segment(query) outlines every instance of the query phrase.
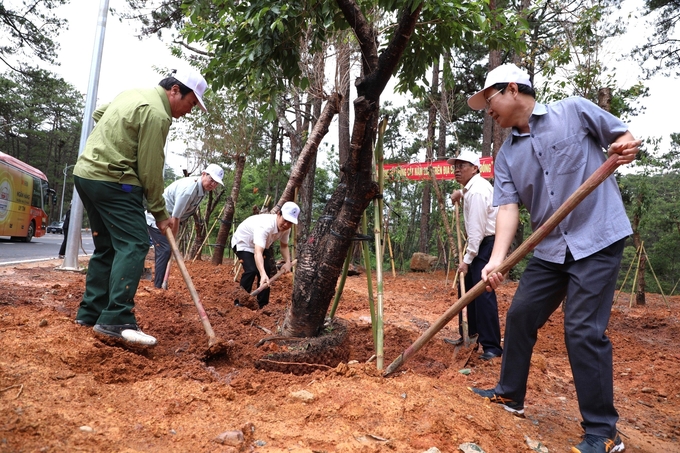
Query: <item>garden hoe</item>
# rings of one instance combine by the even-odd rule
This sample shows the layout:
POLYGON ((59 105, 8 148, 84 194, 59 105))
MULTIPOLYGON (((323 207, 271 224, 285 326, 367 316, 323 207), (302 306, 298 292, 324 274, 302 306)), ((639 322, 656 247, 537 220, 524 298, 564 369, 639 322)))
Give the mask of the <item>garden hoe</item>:
POLYGON ((173 234, 170 228, 167 228, 165 234, 171 246, 172 252, 192 297, 194 303, 198 311, 200 319, 209 338, 208 349, 204 356, 209 357, 227 352, 227 346, 221 341, 217 339, 192 281, 178 248, 173 234))
MULTIPOLYGON (((282 269, 269 279, 269 282, 249 293, 247 293, 240 285, 234 294, 234 298, 239 305, 255 310, 259 307, 256 297, 258 294, 267 288, 282 275, 286 272, 282 269)), ((297 262, 297 258, 291 262, 291 271, 297 262)))
MULTIPOLYGON (((612 154, 555 212, 550 218, 533 233, 509 256, 495 269, 492 273, 506 273, 529 253, 588 195, 592 192, 616 170, 620 164, 618 154, 612 154)), ((486 283, 482 279, 443 314, 410 346, 404 351, 387 367, 382 375, 387 376, 393 373, 406 361, 420 350, 427 342, 467 305, 486 290, 486 283)))
MULTIPOLYGON (((478 349, 477 340, 477 335, 470 339, 469 332, 469 326, 467 312, 467 306, 462 308, 461 318, 462 316, 462 338, 463 342, 455 347, 453 357, 454 368, 459 369, 464 368, 474 351, 478 349)), ((459 267, 463 262, 463 253, 460 228, 459 209, 458 202, 456 202, 454 207, 455 211, 459 267)), ((462 298, 466 295, 465 279, 465 274, 459 274, 460 294, 462 298)))

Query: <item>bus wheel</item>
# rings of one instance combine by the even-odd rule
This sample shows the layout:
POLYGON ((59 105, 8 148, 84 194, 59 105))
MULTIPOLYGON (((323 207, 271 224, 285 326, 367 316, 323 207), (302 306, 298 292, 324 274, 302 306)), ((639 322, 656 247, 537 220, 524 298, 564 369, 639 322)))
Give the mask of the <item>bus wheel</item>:
POLYGON ((29 224, 29 225, 26 237, 22 238, 22 241, 27 243, 31 241, 34 236, 35 232, 35 225, 33 221, 29 224))

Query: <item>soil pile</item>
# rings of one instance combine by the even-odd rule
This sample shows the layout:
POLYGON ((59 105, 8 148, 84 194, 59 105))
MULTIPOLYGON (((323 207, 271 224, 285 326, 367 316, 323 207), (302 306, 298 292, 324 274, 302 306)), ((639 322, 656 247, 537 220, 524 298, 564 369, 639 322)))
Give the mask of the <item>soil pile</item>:
MULTIPOLYGON (((564 343, 561 313, 557 311, 539 335, 530 376, 525 419, 516 417, 474 395, 467 387, 491 388, 499 377, 500 359, 484 362, 473 352, 462 373, 453 346, 442 340, 459 336, 453 321, 395 373, 386 379, 376 368, 365 275, 349 277, 337 313, 345 333, 339 366, 308 362, 305 374, 273 371, 262 363, 277 362, 290 347, 283 341, 262 341, 278 332, 291 296, 292 274, 285 275, 273 285, 270 304, 260 311, 234 306, 232 293, 237 289, 231 264, 216 267, 204 261, 185 263, 217 337, 230 345, 226 354, 207 356, 208 339, 178 268, 173 267, 168 291, 154 289, 151 281, 142 280, 136 299, 137 318, 144 331, 158 338, 158 347, 140 352, 100 341, 89 328, 78 327, 72 322, 84 289, 84 274, 55 270, 61 261, 31 265, 0 267, 0 452, 320 452, 424 452, 434 446, 442 452, 458 452, 461 444, 474 443, 488 453, 543 451, 564 452, 581 439, 580 418, 564 343)), ((614 345, 615 400, 621 417, 619 427, 628 452, 680 452, 680 384, 677 379, 680 357, 679 295, 668 298, 669 307, 659 295, 648 294, 648 305, 630 307, 628 294, 622 294, 614 303, 609 333, 614 345)), ((384 305, 385 367, 410 345, 457 299, 443 272, 386 275, 384 305)), ((509 281, 498 292, 502 327, 516 284, 509 281)))

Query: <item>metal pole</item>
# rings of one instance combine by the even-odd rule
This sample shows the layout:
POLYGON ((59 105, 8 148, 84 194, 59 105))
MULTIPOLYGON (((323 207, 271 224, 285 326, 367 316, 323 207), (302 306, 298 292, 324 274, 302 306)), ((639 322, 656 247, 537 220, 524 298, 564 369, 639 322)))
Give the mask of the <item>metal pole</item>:
POLYGON ((69 165, 67 163, 63 171, 64 176, 64 180, 62 189, 62 193, 60 211, 59 221, 62 221, 63 212, 64 196, 65 192, 66 180, 68 168, 76 166, 74 165, 69 165))
MULTIPOLYGON (((89 81, 80 140, 79 156, 83 153, 87 139, 93 127, 92 113, 95 109, 101 65, 102 54, 105 34, 109 0, 100 0, 100 6, 91 65, 89 81)), ((60 269, 65 270, 80 270, 78 263, 78 251, 80 246, 83 210, 83 206, 76 190, 74 190, 71 207, 70 225, 68 235, 65 259, 60 269)))
POLYGON ((64 170, 63 169, 64 179, 62 189, 62 194, 60 208, 60 212, 59 221, 62 221, 63 211, 64 195, 65 193, 66 177, 68 166, 68 164, 66 164, 64 170))

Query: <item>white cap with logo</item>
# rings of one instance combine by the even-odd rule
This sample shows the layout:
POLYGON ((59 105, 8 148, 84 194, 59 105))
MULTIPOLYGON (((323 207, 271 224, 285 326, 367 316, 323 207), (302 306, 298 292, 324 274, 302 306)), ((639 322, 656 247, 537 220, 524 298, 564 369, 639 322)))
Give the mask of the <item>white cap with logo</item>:
POLYGON ((296 203, 290 201, 283 204, 281 211, 282 216, 285 220, 290 222, 294 224, 298 224, 298 218, 300 211, 300 209, 296 203))
POLYGON ((475 166, 480 167, 480 160, 478 156, 474 153, 470 151, 461 151, 459 155, 456 157, 451 158, 447 160, 447 164, 454 165, 456 161, 462 161, 467 162, 475 166))
POLYGON ((497 67, 488 73, 486 79, 483 89, 479 91, 469 98, 467 102, 470 108, 474 110, 483 110, 486 106, 486 100, 483 93, 486 89, 496 84, 514 82, 514 83, 526 85, 530 87, 532 86, 529 75, 523 70, 513 64, 504 64, 497 67))
POLYGON ((219 166, 215 164, 210 164, 203 172, 208 174, 215 181, 221 185, 223 185, 223 183, 222 179, 224 175, 224 170, 219 166))
POLYGON ((189 68, 175 70, 172 76, 177 80, 193 91, 196 96, 202 111, 207 112, 203 99, 203 96, 207 88, 207 83, 203 76, 193 69, 189 68))

